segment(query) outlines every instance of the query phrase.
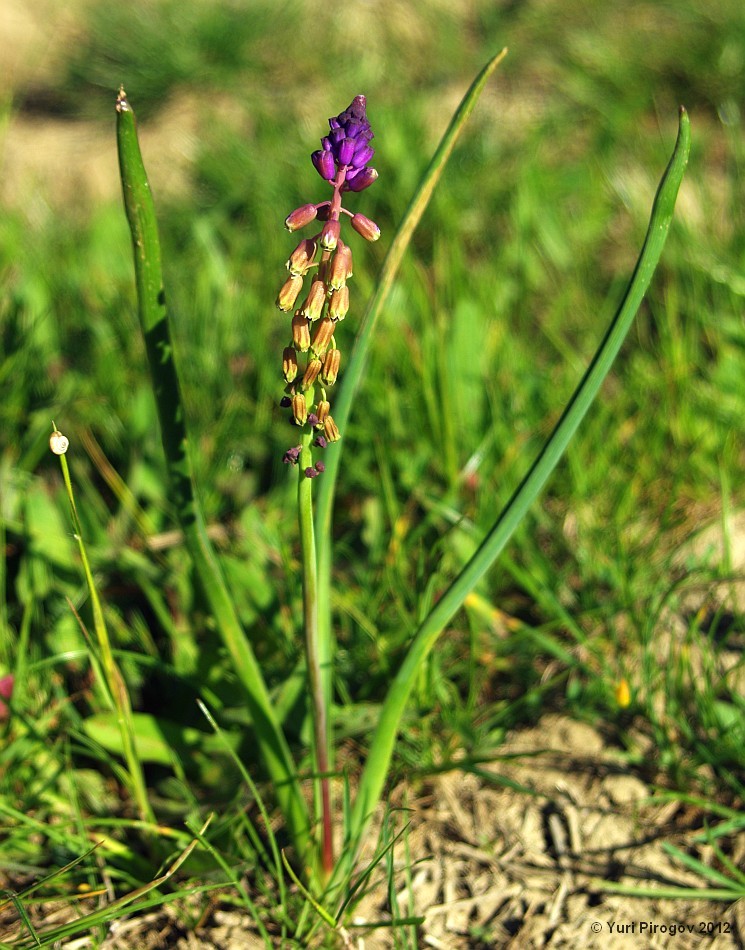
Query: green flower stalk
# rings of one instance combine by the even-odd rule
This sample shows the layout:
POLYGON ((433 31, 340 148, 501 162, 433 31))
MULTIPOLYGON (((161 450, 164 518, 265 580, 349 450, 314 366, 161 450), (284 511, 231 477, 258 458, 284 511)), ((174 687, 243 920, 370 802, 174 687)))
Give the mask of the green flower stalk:
POLYGON ((328 722, 330 701, 329 670, 322 670, 318 620, 319 613, 316 548, 313 523, 312 481, 325 471, 324 461, 313 458, 341 437, 330 411, 329 389, 336 383, 341 365, 341 353, 335 338, 336 324, 345 318, 349 309, 349 291, 347 283, 353 272, 352 250, 341 238, 342 216, 350 217, 352 228, 366 240, 376 241, 381 231, 374 222, 343 207, 342 195, 365 189, 377 179, 377 172, 368 165, 375 152, 370 144, 373 134, 366 113, 366 97, 357 96, 346 110, 329 120, 329 133, 321 139, 321 148, 310 156, 319 175, 332 186, 332 199, 300 206, 288 215, 284 224, 291 233, 318 221, 323 225, 316 234, 299 242, 286 263, 289 275, 278 292, 277 305, 282 312, 294 311, 291 323, 289 344, 283 350, 282 373, 286 386, 281 405, 290 409, 291 420, 301 431, 300 444, 285 451, 284 462, 299 468, 298 507, 302 557, 305 644, 313 719, 316 785, 316 810, 321 822, 321 852, 323 872, 329 876, 333 869, 331 802, 329 776, 333 764, 328 722))

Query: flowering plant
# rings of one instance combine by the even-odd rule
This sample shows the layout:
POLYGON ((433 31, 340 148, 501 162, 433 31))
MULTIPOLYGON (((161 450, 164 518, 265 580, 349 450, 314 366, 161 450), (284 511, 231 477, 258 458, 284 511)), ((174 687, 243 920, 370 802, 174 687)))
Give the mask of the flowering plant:
POLYGON ((629 286, 595 355, 556 426, 480 546, 418 626, 405 657, 387 692, 343 831, 344 848, 335 860, 332 844, 334 826, 330 779, 335 773, 328 726, 333 648, 330 598, 332 553, 331 532, 333 497, 343 443, 337 443, 351 411, 375 325, 412 236, 463 127, 485 83, 504 56, 504 52, 485 65, 455 113, 394 236, 359 327, 352 353, 343 373, 335 331, 349 310, 348 282, 352 275, 352 252, 342 239, 342 221, 348 217, 354 230, 368 240, 377 240, 380 231, 372 221, 343 207, 344 194, 365 190, 378 176, 369 163, 374 153, 364 97, 357 96, 346 110, 329 120, 330 129, 311 158, 316 171, 332 188, 331 199, 300 206, 287 217, 286 226, 293 232, 318 221, 321 226, 314 236, 303 238, 289 257, 287 277, 276 299, 281 311, 291 313, 290 341, 283 351, 284 404, 301 440, 284 453, 288 466, 297 466, 306 663, 314 728, 316 809, 309 809, 287 740, 207 534, 194 486, 184 412, 167 319, 154 208, 140 154, 132 109, 122 89, 117 102, 119 155, 125 204, 132 234, 140 320, 151 367, 171 488, 187 546, 222 638, 243 686, 257 745, 306 884, 300 884, 323 919, 338 926, 354 887, 343 893, 354 870, 360 844, 382 794, 402 716, 421 667, 454 614, 499 555, 543 487, 595 397, 629 329, 659 259, 686 164, 690 140, 688 117, 681 109, 678 141, 654 202, 648 232, 629 286), (329 390, 338 384, 332 417, 329 390), (321 816, 317 828, 310 815, 321 816), (314 515, 312 491, 317 486, 314 515))

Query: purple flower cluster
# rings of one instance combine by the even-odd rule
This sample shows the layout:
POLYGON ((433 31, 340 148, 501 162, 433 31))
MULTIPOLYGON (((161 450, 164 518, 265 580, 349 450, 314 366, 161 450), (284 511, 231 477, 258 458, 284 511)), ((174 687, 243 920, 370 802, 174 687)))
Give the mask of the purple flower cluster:
POLYGON ((344 217, 350 217, 352 229, 367 241, 374 242, 380 238, 380 227, 363 215, 343 208, 343 193, 361 191, 378 179, 377 171, 368 165, 375 152, 370 144, 373 136, 366 114, 366 98, 359 94, 345 111, 329 120, 330 132, 321 139, 322 148, 312 154, 313 164, 323 179, 329 182, 333 191, 331 199, 302 205, 288 215, 284 225, 291 232, 304 228, 317 220, 323 223, 317 233, 300 241, 287 262, 289 274, 278 294, 277 305, 281 312, 293 312, 290 330, 291 336, 282 353, 282 372, 286 390, 279 405, 291 409, 291 422, 304 430, 302 444, 288 449, 282 458, 286 465, 301 465, 306 478, 313 478, 325 471, 324 462, 307 465, 306 449, 323 449, 340 438, 340 432, 330 412, 329 390, 336 383, 341 363, 341 354, 335 335, 338 324, 345 319, 350 305, 348 282, 353 273, 352 250, 341 238, 341 223, 344 217))
POLYGON ((326 180, 332 181, 342 172, 342 190, 353 191, 361 191, 373 183, 378 177, 377 171, 367 165, 374 155, 374 150, 369 144, 374 136, 366 115, 366 96, 357 95, 347 109, 335 117, 329 119, 330 133, 321 139, 322 148, 312 153, 311 159, 320 176, 326 180))

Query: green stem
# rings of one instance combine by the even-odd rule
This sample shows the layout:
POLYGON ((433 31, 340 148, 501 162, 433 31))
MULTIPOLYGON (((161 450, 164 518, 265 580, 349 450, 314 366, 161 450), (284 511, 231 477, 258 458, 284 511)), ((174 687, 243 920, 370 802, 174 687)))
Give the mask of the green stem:
POLYGON ((274 787, 278 802, 299 857, 314 864, 309 851, 311 845, 309 816, 286 739, 277 721, 261 671, 240 623, 223 574, 207 534, 199 500, 196 495, 189 452, 185 415, 170 334, 162 274, 161 255, 154 205, 138 143, 134 114, 122 88, 117 99, 117 140, 124 201, 133 243, 139 317, 146 346, 166 462, 170 498, 176 510, 190 556, 221 636, 243 685, 261 756, 274 787))
POLYGON ((306 476, 305 470, 313 465, 311 445, 314 435, 313 429, 303 434, 298 469, 298 513, 301 547, 303 590, 303 608, 307 665, 314 734, 314 742, 316 762, 316 797, 320 807, 322 830, 322 865, 325 876, 329 877, 333 869, 333 851, 329 764, 329 741, 326 697, 319 654, 317 573, 316 548, 314 534, 312 497, 312 479, 306 476))

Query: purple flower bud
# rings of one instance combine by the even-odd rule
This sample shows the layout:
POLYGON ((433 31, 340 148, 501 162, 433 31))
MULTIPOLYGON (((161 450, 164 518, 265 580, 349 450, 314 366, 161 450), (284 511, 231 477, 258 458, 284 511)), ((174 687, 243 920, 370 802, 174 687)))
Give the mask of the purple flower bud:
POLYGON ((351 119, 346 122, 345 129, 347 136, 353 139, 364 129, 360 122, 353 119, 351 119))
POLYGON ((312 412, 308 414, 307 421, 310 426, 313 427, 317 425, 319 420, 317 415, 312 412))
POLYGON ((301 451, 301 446, 297 446, 289 449, 284 453, 283 462, 286 464, 297 464, 301 451))
POLYGON ((326 448, 328 443, 324 436, 319 436, 314 440, 314 445, 322 449, 326 448))
POLYGON ((311 158, 314 165, 320 176, 326 180, 332 180, 335 176, 335 168, 334 157, 331 151, 320 150, 312 153, 311 158))
POLYGON ((320 474, 321 473, 325 471, 325 465, 322 461, 318 461, 315 465, 316 472, 320 474))
POLYGON ((348 165, 352 163, 353 157, 355 154, 355 140, 352 138, 344 138, 339 147, 338 152, 338 161, 340 165, 348 165))
POLYGON ((366 110, 366 97, 363 95, 359 95, 354 98, 347 111, 353 116, 367 123, 366 110))
POLYGON ((312 467, 307 467, 304 472, 305 476, 309 478, 315 478, 319 473, 312 467))
POLYGON ((374 150, 365 142, 358 145, 354 152, 351 164, 356 168, 363 168, 372 158, 374 154, 374 150))
POLYGON ((362 191, 374 183, 378 177, 378 173, 375 169, 368 166, 352 176, 348 175, 344 185, 344 190, 355 192, 362 191))
POLYGON ((292 402, 291 398, 287 394, 281 398, 279 405, 283 408, 287 408, 291 406, 292 402))
POLYGON ((374 150, 367 144, 374 137, 366 114, 366 97, 361 95, 354 98, 346 110, 335 117, 329 118, 329 133, 321 139, 322 150, 312 153, 312 161, 322 178, 331 181, 335 176, 336 168, 347 167, 350 171, 346 191, 359 191, 371 184, 374 179, 369 176, 359 180, 350 172, 362 170, 374 155, 374 150))

